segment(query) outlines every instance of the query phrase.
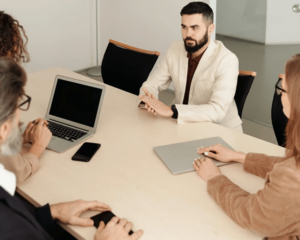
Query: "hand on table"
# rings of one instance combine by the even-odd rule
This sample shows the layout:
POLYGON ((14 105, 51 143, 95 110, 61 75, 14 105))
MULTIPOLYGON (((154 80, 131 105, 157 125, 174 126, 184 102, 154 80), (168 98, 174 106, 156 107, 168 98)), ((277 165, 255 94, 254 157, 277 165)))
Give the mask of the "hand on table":
POLYGON ((244 163, 246 155, 245 153, 239 152, 234 151, 225 147, 220 144, 219 144, 211 146, 199 148, 198 151, 197 149, 198 154, 203 154, 208 157, 213 158, 219 161, 224 162, 237 162, 244 163), (214 151, 216 153, 214 153, 210 151, 214 151))
POLYGON ((193 164, 194 169, 196 170, 198 174, 203 180, 208 181, 213 178, 222 174, 219 168, 213 163, 211 159, 207 158, 203 159, 204 158, 200 158, 196 160, 195 161, 193 164))
POLYGON ((77 201, 54 204, 50 206, 51 212, 53 219, 57 219, 63 223, 67 224, 76 225, 80 226, 87 227, 93 226, 94 223, 92 219, 80 217, 79 216, 85 211, 91 210, 98 211, 102 212, 111 210, 111 208, 107 205, 103 203, 101 203, 97 201, 91 201, 75 200, 77 201))
MULTIPOLYGON (((143 102, 142 97, 143 97, 145 96, 150 98, 154 98, 154 95, 148 92, 149 91, 145 88, 142 88, 143 92, 144 90, 145 95, 140 95, 139 97, 143 102)), ((145 101, 145 107, 143 107, 147 110, 149 111, 147 112, 152 112, 155 116, 156 114, 156 113, 145 101)))
POLYGON ((111 219, 111 221, 105 226, 104 222, 100 222, 99 228, 97 230, 94 240, 136 240, 140 238, 143 234, 142 230, 135 232, 131 235, 128 234, 131 229, 132 229, 133 225, 130 221, 129 223, 126 219, 120 219, 116 217, 115 217, 111 219))
POLYGON ((29 122, 23 134, 23 144, 25 144, 31 142, 31 137, 30 139, 31 132, 34 126, 35 127, 41 120, 44 124, 48 125, 49 124, 45 119, 39 118, 37 119, 29 122))
MULTIPOLYGON (((140 96, 140 99, 146 104, 147 108, 148 111, 153 113, 155 116, 157 112, 160 116, 168 117, 172 117, 173 113, 173 112, 171 109, 171 107, 166 105, 153 96, 153 94, 151 94, 151 97, 147 96, 140 96)), ((144 92, 146 89, 143 88, 144 92)))

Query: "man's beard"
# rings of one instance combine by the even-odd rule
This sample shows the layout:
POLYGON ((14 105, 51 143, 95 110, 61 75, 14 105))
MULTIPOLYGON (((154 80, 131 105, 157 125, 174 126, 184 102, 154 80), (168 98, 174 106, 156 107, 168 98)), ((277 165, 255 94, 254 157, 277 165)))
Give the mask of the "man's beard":
POLYGON ((198 42, 190 37, 186 37, 184 40, 184 44, 185 48, 188 53, 194 53, 198 51, 200 49, 207 44, 208 40, 208 30, 207 30, 203 38, 198 42), (186 42, 187 40, 191 40, 195 41, 195 45, 193 46, 189 46, 186 42))
POLYGON ((18 154, 20 152, 22 145, 23 140, 22 135, 21 129, 17 126, 14 126, 9 135, 5 141, 0 147, 1 153, 3 155, 9 156, 18 154))

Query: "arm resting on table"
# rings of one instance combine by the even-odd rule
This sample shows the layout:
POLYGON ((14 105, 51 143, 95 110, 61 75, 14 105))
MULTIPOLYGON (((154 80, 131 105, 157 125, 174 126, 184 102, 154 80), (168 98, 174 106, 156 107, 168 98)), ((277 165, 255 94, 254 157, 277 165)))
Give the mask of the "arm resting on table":
POLYGON ((35 216, 37 220, 45 230, 49 233, 53 232, 56 227, 55 222, 51 214, 50 206, 49 204, 45 204, 47 205, 37 208, 36 207, 35 216))
POLYGON ((40 168, 40 163, 38 159, 34 154, 30 153, 23 153, 18 155, 10 156, 5 156, 1 155, 0 158, 0 163, 2 163, 7 170, 13 172, 16 176, 17 181, 17 185, 18 185, 24 181, 34 173, 40 168))
POLYGON ((276 167, 270 174, 267 182, 263 190, 258 191, 256 194, 251 194, 236 185, 223 175, 218 176, 208 181, 208 192, 217 203, 226 213, 232 220, 242 227, 258 233, 264 236, 271 237, 282 236, 286 235, 291 236, 299 234, 299 216, 300 212, 299 207, 299 203, 300 191, 299 193, 300 182, 299 173, 295 174, 296 170, 285 167, 276 167))
POLYGON ((267 173, 271 171, 273 168, 274 164, 275 164, 283 161, 287 159, 283 157, 266 156, 268 155, 253 153, 247 153, 244 165, 244 170, 249 173, 265 178, 267 173))

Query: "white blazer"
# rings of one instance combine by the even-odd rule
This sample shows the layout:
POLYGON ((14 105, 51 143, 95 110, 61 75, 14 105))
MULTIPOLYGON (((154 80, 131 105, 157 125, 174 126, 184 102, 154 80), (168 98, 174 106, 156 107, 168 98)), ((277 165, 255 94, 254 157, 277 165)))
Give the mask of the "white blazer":
MULTIPOLYGON (((222 42, 218 41, 211 41, 207 49, 201 59, 195 71, 190 88, 189 101, 188 105, 182 105, 186 86, 188 65, 188 59, 186 49, 185 51, 183 40, 172 43, 166 54, 157 65, 157 67, 143 84, 142 86, 155 96, 158 97, 159 92, 167 89, 172 81, 175 89, 175 98, 172 104, 175 104, 178 111, 178 124, 185 122, 205 122, 203 121, 213 122, 229 128, 235 128, 241 125, 242 122, 239 116, 234 98, 239 70, 237 57, 224 46, 222 42)), ((143 94, 142 89, 139 94, 143 94)))

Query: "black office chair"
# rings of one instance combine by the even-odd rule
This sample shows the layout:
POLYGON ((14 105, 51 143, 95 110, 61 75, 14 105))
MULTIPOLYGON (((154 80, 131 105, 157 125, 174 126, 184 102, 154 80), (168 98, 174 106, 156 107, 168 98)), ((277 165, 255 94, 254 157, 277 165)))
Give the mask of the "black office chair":
MULTIPOLYGON (((278 144, 279 145, 283 147, 285 147, 286 142, 286 138, 285 131, 288 121, 288 119, 283 112, 283 106, 281 100, 281 94, 277 94, 276 89, 275 90, 273 98, 271 113, 272 123, 274 131, 278 144)), ((283 79, 283 74, 280 74, 279 77, 278 81, 283 79)))
POLYGON ((139 96, 139 91, 142 85, 147 79, 150 73, 160 54, 159 52, 155 51, 149 51, 136 48, 113 40, 109 40, 109 43, 104 55, 101 68, 102 76, 104 83, 131 93, 139 96))
POLYGON ((242 118, 242 114, 244 105, 247 97, 250 90, 255 77, 256 77, 257 73, 256 72, 248 71, 239 71, 239 73, 236 91, 234 98, 237 106, 239 116, 242 118))

